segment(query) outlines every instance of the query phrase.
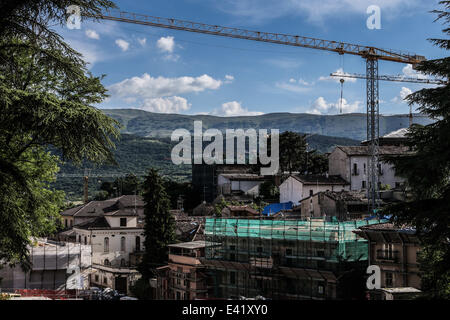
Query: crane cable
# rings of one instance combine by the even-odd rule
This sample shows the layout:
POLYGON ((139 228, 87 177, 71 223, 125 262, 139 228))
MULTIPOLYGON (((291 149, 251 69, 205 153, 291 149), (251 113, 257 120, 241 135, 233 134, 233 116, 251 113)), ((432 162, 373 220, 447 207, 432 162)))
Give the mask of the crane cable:
MULTIPOLYGON (((339 109, 339 113, 342 114, 343 102, 343 87, 345 80, 344 78, 340 78, 340 92, 339 109)), ((344 55, 341 55, 341 69, 343 75, 344 73, 344 55)))

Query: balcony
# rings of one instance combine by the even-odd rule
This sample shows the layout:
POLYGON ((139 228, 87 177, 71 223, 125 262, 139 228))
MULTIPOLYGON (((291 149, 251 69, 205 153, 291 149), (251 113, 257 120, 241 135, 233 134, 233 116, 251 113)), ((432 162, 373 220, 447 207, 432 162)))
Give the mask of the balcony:
POLYGON ((377 252, 376 259, 379 260, 390 262, 398 262, 399 260, 399 252, 396 250, 377 250, 377 252))

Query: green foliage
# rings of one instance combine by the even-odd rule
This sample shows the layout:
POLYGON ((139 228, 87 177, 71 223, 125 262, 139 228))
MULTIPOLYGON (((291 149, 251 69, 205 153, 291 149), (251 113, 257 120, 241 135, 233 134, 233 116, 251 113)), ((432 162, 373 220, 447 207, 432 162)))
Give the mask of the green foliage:
POLYGON ((150 286, 149 280, 142 277, 141 277, 131 286, 130 290, 133 296, 138 298, 140 300, 150 300, 153 298, 152 293, 152 289, 150 286))
POLYGON ((301 173, 318 174, 324 173, 328 171, 328 158, 324 155, 320 154, 315 150, 308 150, 308 144, 306 139, 306 135, 293 132, 287 131, 280 134, 280 145, 279 149, 280 155, 280 167, 282 171, 291 173, 296 171, 301 173))
POLYGON ((280 162, 280 167, 283 172, 287 172, 291 173, 294 171, 299 171, 305 165, 306 161, 306 152, 307 148, 306 139, 306 135, 302 135, 294 132, 287 131, 280 134, 279 142, 280 162))
POLYGON ((267 180, 260 184, 259 189, 259 194, 261 198, 267 201, 279 200, 280 193, 279 189, 272 180, 267 180))
POLYGON ((167 262, 168 254, 168 245, 175 242, 175 221, 170 211, 170 202, 164 187, 164 181, 155 169, 151 169, 144 182, 144 193, 143 197, 145 202, 144 212, 145 216, 145 240, 144 242, 145 250, 142 262, 138 268, 146 282, 150 278, 154 275, 154 270, 158 267, 163 265, 167 262))
POLYGON ((0 8, 0 187, 0 258, 8 263, 21 263, 25 269, 29 267, 29 262, 27 246, 32 236, 41 236, 54 232, 58 222, 56 215, 62 205, 63 193, 51 189, 49 183, 53 182, 57 169, 58 159, 47 152, 49 145, 60 151, 62 158, 79 165, 85 158, 94 162, 114 162, 111 150, 114 145, 112 138, 118 137, 118 123, 94 107, 106 97, 106 90, 101 84, 101 77, 95 77, 88 72, 80 54, 69 47, 62 38, 48 27, 50 23, 58 22, 62 24, 66 22, 65 6, 72 4, 79 5, 83 13, 93 13, 112 4, 108 1, 94 0, 59 1, 55 0, 21 1, 1 1, 0 8))
MULTIPOLYGON (((410 202, 392 206, 385 211, 392 214, 394 221, 400 224, 409 224, 415 227, 423 247, 420 260, 422 287, 430 298, 450 298, 450 222, 449 218, 450 206, 450 112, 450 84, 434 88, 426 88, 413 93, 407 97, 410 104, 418 104, 421 112, 435 120, 435 122, 425 126, 413 125, 408 135, 411 140, 410 146, 415 152, 410 155, 388 158, 395 166, 396 172, 408 179, 408 187, 413 196, 410 202)), ((418 65, 417 69, 423 73, 429 75, 442 77, 448 79, 450 75, 450 57, 427 61, 418 65)), ((450 1, 440 1, 445 9, 434 11, 447 25, 450 21, 450 1)), ((430 39, 434 44, 446 50, 450 49, 450 40, 436 39, 430 39)), ((446 28, 442 31, 449 36, 450 28, 446 28)))

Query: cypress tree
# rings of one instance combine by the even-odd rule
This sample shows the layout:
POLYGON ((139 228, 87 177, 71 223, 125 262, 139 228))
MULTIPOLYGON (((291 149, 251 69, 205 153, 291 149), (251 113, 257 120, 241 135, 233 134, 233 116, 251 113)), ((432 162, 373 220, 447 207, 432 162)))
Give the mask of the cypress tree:
POLYGON ((170 201, 164 187, 164 183, 162 178, 155 169, 151 169, 144 182, 144 194, 143 196, 145 204, 144 210, 145 218, 145 250, 142 262, 139 268, 144 279, 149 279, 154 276, 154 272, 156 268, 167 263, 168 253, 168 245, 175 242, 175 224, 174 219, 170 212, 170 201))
MULTIPOLYGON (((433 88, 426 88, 413 93, 407 97, 409 104, 419 104, 419 111, 435 120, 432 124, 424 126, 414 124, 410 129, 408 135, 410 139, 410 146, 414 152, 412 154, 388 159, 394 164, 397 173, 407 178, 412 197, 411 201, 389 207, 386 212, 393 215, 393 220, 398 224, 407 224, 414 227, 421 241, 422 247, 419 257, 422 285, 422 290, 431 298, 450 299, 450 223, 449 218, 450 210, 450 87, 447 81, 445 85, 433 88)), ((417 70, 427 75, 448 79, 450 75, 450 56, 439 59, 425 61, 417 66, 417 70)), ((450 23, 450 1, 439 1, 444 9, 432 11, 437 15, 437 20, 443 20, 445 25, 450 23)), ((450 39, 428 39, 435 45, 446 50, 450 50, 450 39)), ((442 29, 446 35, 450 35, 450 27, 442 29)))

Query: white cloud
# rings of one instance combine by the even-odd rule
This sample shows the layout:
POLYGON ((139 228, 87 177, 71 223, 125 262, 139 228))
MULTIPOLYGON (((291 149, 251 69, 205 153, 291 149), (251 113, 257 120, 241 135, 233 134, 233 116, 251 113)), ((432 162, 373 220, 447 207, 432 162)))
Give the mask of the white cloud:
POLYGON ((227 102, 223 104, 222 104, 221 108, 217 110, 218 109, 212 110, 214 111, 209 114, 213 115, 229 117, 234 116, 250 116, 261 115, 265 113, 260 112, 248 111, 248 109, 247 108, 243 108, 240 102, 234 101, 230 101, 232 102, 227 102))
POLYGON ((413 93, 412 90, 406 87, 402 87, 402 88, 398 96, 394 97, 391 101, 395 103, 406 103, 408 102, 404 100, 407 96, 413 93))
POLYGON ((215 0, 216 6, 221 10, 230 14, 243 18, 252 23, 259 23, 285 16, 300 16, 305 17, 309 22, 322 24, 326 19, 341 18, 349 14, 360 14, 366 16, 366 9, 371 5, 379 5, 384 16, 392 16, 400 13, 404 13, 409 9, 424 5, 418 0, 323 0, 319 1, 301 0, 215 0))
POLYGON ((227 83, 228 84, 233 82, 235 78, 233 77, 235 76, 229 75, 225 75, 225 79, 224 83, 227 83))
POLYGON ((275 84, 277 88, 297 93, 302 93, 310 91, 312 86, 314 85, 314 82, 308 82, 302 79, 301 78, 297 80, 293 78, 292 78, 287 82, 278 82, 275 84))
MULTIPOLYGON (((337 83, 339 83, 341 78, 339 77, 326 76, 322 76, 317 80, 322 81, 333 81, 337 83)), ((350 74, 343 71, 343 68, 339 68, 334 72, 340 75, 350 75, 350 74)), ((341 77, 346 81, 344 82, 348 82, 353 83, 357 81, 357 79, 355 78, 341 77)))
POLYGON ((175 45, 174 37, 173 36, 170 36, 166 37, 161 37, 157 42, 157 46, 162 52, 171 53, 174 51, 175 45))
POLYGON ((89 29, 85 31, 85 33, 87 37, 91 38, 92 39, 98 39, 96 40, 100 39, 100 38, 99 34, 96 31, 89 29))
POLYGON ((115 41, 116 45, 118 45, 121 49, 123 51, 127 51, 129 48, 129 43, 126 41, 122 39, 118 39, 115 41))
MULTIPOLYGON (((307 111, 307 113, 316 114, 335 114, 340 113, 341 106, 340 105, 339 100, 335 103, 330 103, 326 101, 323 97, 320 97, 314 101, 312 105, 310 110, 307 111)), ((361 105, 361 101, 356 101, 352 103, 348 103, 346 99, 342 98, 342 113, 353 113, 359 110, 361 105)))
POLYGON ((176 96, 171 96, 173 97, 161 98, 145 99, 143 105, 139 108, 151 112, 166 113, 179 113, 190 109, 191 105, 185 98, 180 97, 176 96))
POLYGON ((201 92, 205 90, 217 90, 222 84, 222 80, 217 80, 206 74, 196 77, 191 77, 187 76, 172 78, 160 77, 153 77, 146 73, 145 72, 142 76, 129 78, 108 87, 110 94, 114 97, 124 98, 129 97, 138 97, 147 99, 172 96, 181 94, 201 92))
POLYGON ((141 46, 145 46, 146 42, 147 39, 145 38, 139 38, 137 39, 141 46))
POLYGON ((430 77, 415 70, 414 70, 411 64, 407 64, 402 70, 404 76, 410 78, 427 79, 430 77))

